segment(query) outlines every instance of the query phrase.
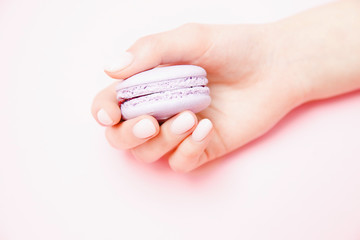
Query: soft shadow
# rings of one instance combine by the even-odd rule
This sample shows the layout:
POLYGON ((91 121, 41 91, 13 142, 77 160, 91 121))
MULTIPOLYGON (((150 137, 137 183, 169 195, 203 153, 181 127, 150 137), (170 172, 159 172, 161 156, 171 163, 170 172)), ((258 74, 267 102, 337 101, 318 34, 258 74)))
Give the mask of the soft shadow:
POLYGON ((200 167, 189 174, 192 177, 197 177, 211 174, 215 169, 227 164, 232 161, 241 159, 241 154, 245 153, 259 147, 260 145, 272 140, 276 135, 280 134, 293 125, 296 120, 303 115, 311 111, 315 111, 318 109, 326 106, 327 107, 333 105, 342 104, 345 102, 352 101, 358 98, 360 102, 360 90, 356 91, 328 99, 309 102, 298 107, 292 110, 269 131, 262 136, 245 145, 244 146, 217 159, 200 167))

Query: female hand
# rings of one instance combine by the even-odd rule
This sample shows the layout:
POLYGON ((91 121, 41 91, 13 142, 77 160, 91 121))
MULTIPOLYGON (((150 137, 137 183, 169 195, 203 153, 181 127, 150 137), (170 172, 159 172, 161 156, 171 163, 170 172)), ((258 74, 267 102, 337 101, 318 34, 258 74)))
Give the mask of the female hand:
POLYGON ((171 168, 177 171, 187 172, 242 146, 265 133, 293 108, 307 101, 333 96, 360 87, 360 81, 355 76, 360 76, 360 33, 354 33, 352 37, 347 39, 339 39, 338 29, 345 31, 359 29, 359 15, 360 10, 353 7, 360 5, 357 0, 340 2, 312 10, 291 18, 276 23, 257 25, 215 25, 187 24, 173 30, 144 37, 135 42, 122 57, 118 65, 108 67, 105 71, 110 77, 117 79, 125 79, 136 73, 161 65, 188 64, 201 66, 207 71, 212 102, 208 108, 196 115, 188 112, 173 117, 161 125, 151 116, 142 116, 126 121, 120 122, 121 115, 116 98, 115 83, 102 91, 95 97, 92 108, 93 117, 101 124, 107 126, 106 137, 112 146, 122 149, 130 149, 135 158, 148 162, 153 162, 167 154, 171 168), (338 77, 344 75, 344 65, 349 68, 343 81, 337 81, 338 77), (345 54, 350 51, 358 53, 357 57, 350 57, 345 54), (339 40, 344 48, 338 48, 339 40), (336 27, 331 21, 336 21, 336 27))

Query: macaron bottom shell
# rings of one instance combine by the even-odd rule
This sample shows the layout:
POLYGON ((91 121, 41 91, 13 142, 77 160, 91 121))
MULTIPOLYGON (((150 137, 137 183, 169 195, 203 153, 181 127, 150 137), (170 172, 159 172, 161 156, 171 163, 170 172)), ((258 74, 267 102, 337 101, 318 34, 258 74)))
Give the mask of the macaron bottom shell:
POLYGON ((121 104, 122 119, 126 120, 131 119, 143 115, 151 115, 160 121, 165 120, 173 116, 182 111, 189 110, 196 113, 201 111, 210 105, 211 99, 209 95, 204 92, 200 93, 187 95, 185 93, 183 96, 169 99, 164 96, 164 97, 155 101, 147 101, 147 98, 151 95, 141 97, 143 101, 138 104, 132 105, 130 100, 127 104, 121 104))

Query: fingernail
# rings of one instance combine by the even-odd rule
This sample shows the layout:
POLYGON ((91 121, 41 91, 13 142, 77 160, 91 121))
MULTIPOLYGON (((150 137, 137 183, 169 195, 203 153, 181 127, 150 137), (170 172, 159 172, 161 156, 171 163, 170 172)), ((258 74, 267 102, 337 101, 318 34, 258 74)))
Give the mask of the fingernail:
POLYGON ((194 116, 190 113, 188 112, 183 112, 173 121, 170 128, 172 133, 177 134, 182 134, 188 131, 189 130, 194 126, 195 122, 194 116))
POLYGON ((213 126, 210 120, 208 119, 202 119, 199 123, 198 125, 192 134, 192 139, 198 142, 202 141, 209 133, 211 130, 213 126))
POLYGON ((97 114, 97 117, 99 121, 100 122, 104 125, 112 125, 113 123, 113 121, 104 109, 100 109, 97 114))
POLYGON ((122 70, 131 64, 134 58, 133 54, 132 54, 129 52, 123 52, 125 53, 121 54, 114 59, 110 64, 108 64, 104 67, 106 71, 111 72, 116 72, 122 70))
POLYGON ((133 134, 138 138, 147 138, 155 134, 156 133, 156 129, 152 121, 146 118, 145 118, 136 123, 133 128, 133 134))

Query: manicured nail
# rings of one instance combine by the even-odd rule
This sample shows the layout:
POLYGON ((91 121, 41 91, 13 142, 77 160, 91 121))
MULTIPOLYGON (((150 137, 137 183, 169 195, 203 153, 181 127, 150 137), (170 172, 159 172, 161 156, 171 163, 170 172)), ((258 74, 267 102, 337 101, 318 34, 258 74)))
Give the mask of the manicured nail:
POLYGON ((192 139, 198 142, 202 141, 209 133, 211 130, 213 126, 210 120, 208 119, 202 119, 199 123, 198 125, 192 134, 192 139))
POLYGON ((113 121, 104 109, 100 109, 97 114, 97 117, 99 121, 100 122, 104 125, 112 125, 113 123, 113 121))
POLYGON ((173 121, 170 128, 172 133, 177 134, 182 134, 186 132, 191 129, 194 125, 195 123, 195 119, 193 115, 191 113, 187 112, 183 112, 173 121))
POLYGON ((133 128, 133 134, 138 138, 147 138, 155 134, 156 133, 156 129, 152 121, 146 118, 145 118, 136 123, 133 128))
POLYGON ((106 71, 111 72, 116 72, 122 70, 131 64, 134 58, 134 56, 129 52, 123 52, 125 53, 121 54, 115 58, 117 60, 112 60, 114 61, 109 64, 108 64, 104 67, 106 71))

